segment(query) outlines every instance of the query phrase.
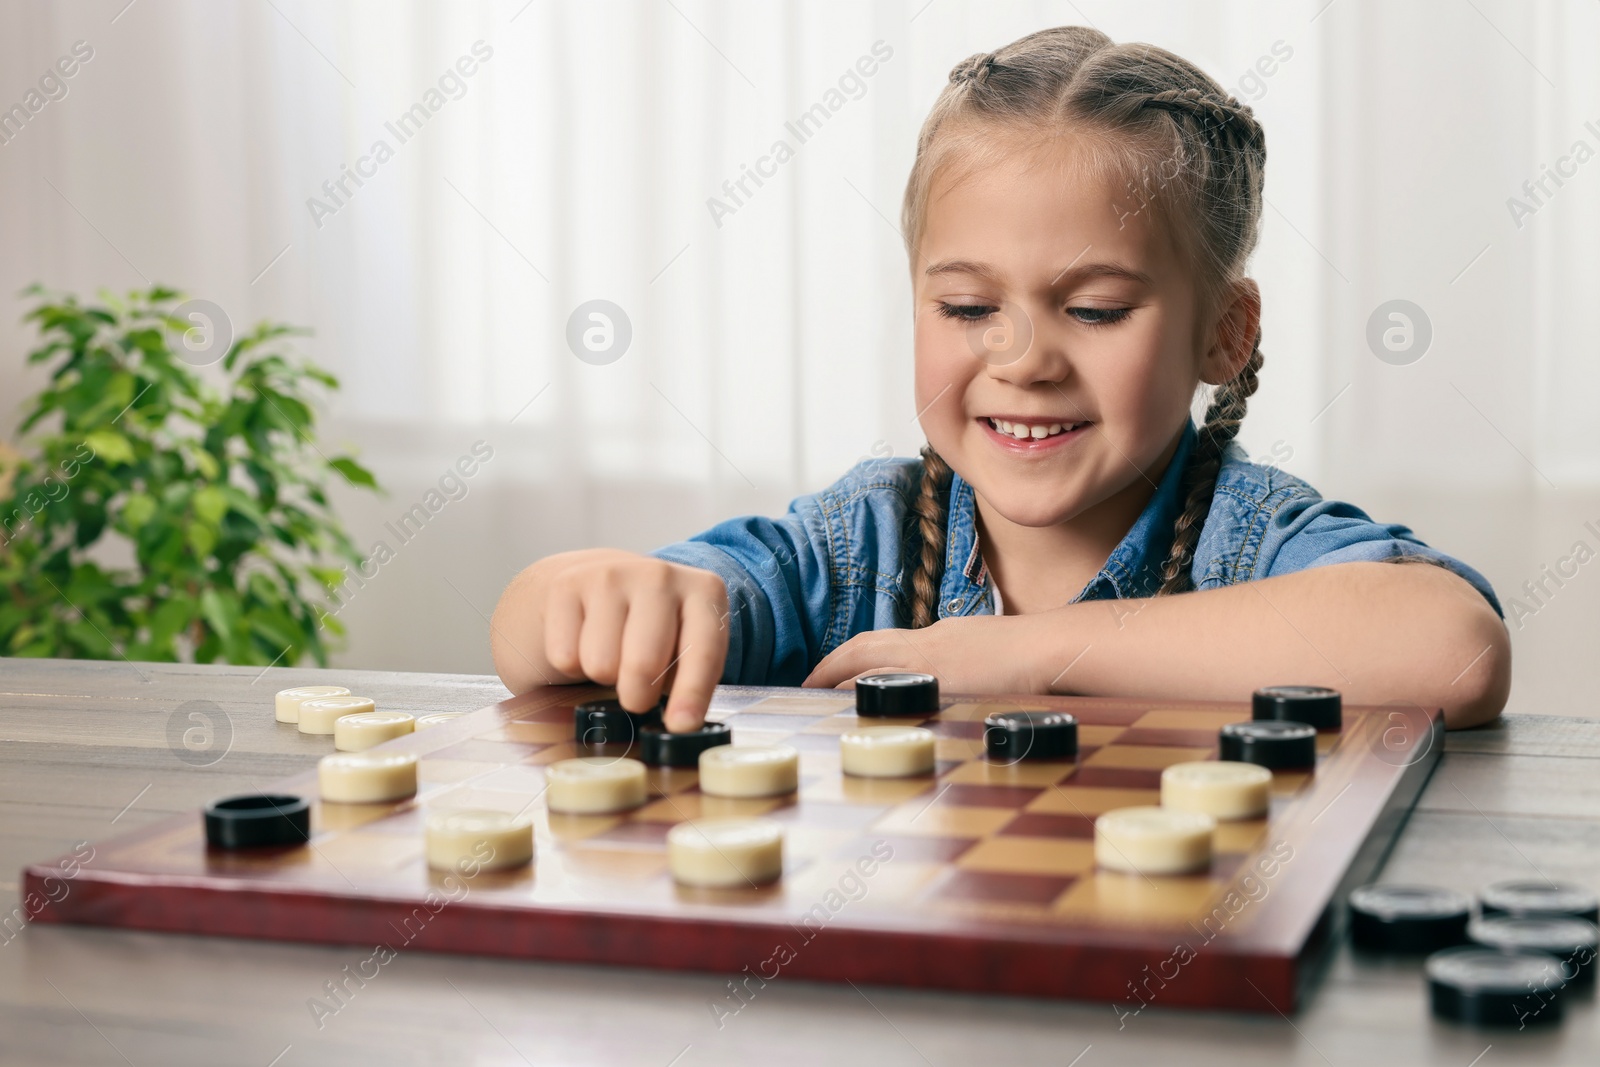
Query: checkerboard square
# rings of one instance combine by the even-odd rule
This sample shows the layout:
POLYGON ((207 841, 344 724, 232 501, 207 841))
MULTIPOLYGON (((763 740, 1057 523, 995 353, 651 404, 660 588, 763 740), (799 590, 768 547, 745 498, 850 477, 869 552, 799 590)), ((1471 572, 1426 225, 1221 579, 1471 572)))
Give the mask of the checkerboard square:
POLYGON ((546 780, 544 767, 521 763, 500 768, 475 779, 472 784, 476 787, 492 790, 520 793, 527 798, 531 798, 543 792, 546 780))
POLYGON ((528 744, 509 741, 494 741, 474 738, 448 746, 431 754, 433 758, 449 760, 468 760, 490 763, 514 763, 544 749, 545 744, 528 744))
POLYGON ((1025 812, 1018 815, 998 832, 1003 836, 1017 836, 1092 840, 1094 836, 1094 816, 1078 814, 1050 814, 1031 812, 1025 812))
POLYGON ((630 820, 621 822, 589 839, 593 841, 615 844, 665 845, 666 836, 674 824, 669 822, 635 821, 630 820))
POLYGON ((1216 892, 1216 885, 1209 876, 1193 876, 1150 878, 1134 874, 1096 870, 1079 880, 1055 902, 1055 913, 1095 922, 1144 927, 1159 924, 1189 929, 1188 923, 1205 913, 1216 892))
POLYGON ((740 709, 740 714, 768 714, 824 717, 846 710, 854 710, 854 695, 842 696, 821 691, 817 695, 768 697, 740 709))
POLYGON ((651 766, 646 769, 646 783, 650 796, 672 796, 686 791, 698 785, 698 770, 690 768, 660 767, 651 766))
POLYGON ((1275 771, 1271 788, 1272 796, 1294 796, 1302 790, 1311 776, 1311 772, 1295 771, 1275 771))
POLYGON ((937 737, 958 738, 982 741, 987 730, 982 721, 965 721, 927 720, 923 725, 934 732, 937 737))
POLYGON ((884 834, 856 839, 839 850, 836 855, 853 859, 871 853, 874 846, 881 842, 892 850, 892 859, 884 862, 894 864, 949 863, 967 852, 976 843, 970 838, 884 834))
POLYGON ((803 732, 788 735, 782 743, 787 744, 802 752, 813 751, 838 752, 840 744, 838 735, 833 733, 808 733, 803 732))
POLYGON ((648 803, 634 812, 632 817, 639 821, 661 821, 672 823, 699 819, 722 818, 751 818, 763 816, 787 803, 793 803, 787 798, 733 798, 709 796, 696 791, 686 791, 648 803))
POLYGON ((319 834, 351 830, 394 817, 393 813, 397 806, 389 802, 364 804, 321 803, 313 802, 311 813, 311 832, 314 838, 319 834))
POLYGON ((419 783, 430 783, 447 784, 460 782, 479 774, 496 769, 501 764, 458 760, 447 760, 428 757, 419 760, 418 769, 419 783))
POLYGON ((926 776, 915 778, 870 778, 841 774, 834 763, 831 773, 822 777, 806 791, 806 799, 834 803, 892 806, 923 794, 931 795, 936 789, 934 778, 926 776))
POLYGON ((479 736, 484 740, 532 743, 542 745, 566 741, 574 739, 574 728, 572 722, 533 722, 511 721, 494 730, 479 736))
POLYGON ((1219 822, 1213 839, 1214 851, 1219 854, 1224 853, 1247 853, 1253 851, 1264 839, 1267 829, 1267 820, 1250 820, 1219 822))
POLYGON ((956 869, 948 872, 929 886, 924 895, 925 899, 1012 904, 1034 904, 1043 905, 1051 903, 1076 880, 1073 876, 1039 875, 956 869))
POLYGON ((967 807, 931 803, 918 799, 899 806, 873 824, 873 828, 881 832, 898 834, 980 838, 994 833, 1014 816, 1014 809, 1008 808, 967 807))
POLYGON ((1119 743, 1099 750, 1081 761, 1085 768, 1147 768, 1159 770, 1176 763, 1203 760, 1212 755, 1213 750, 1196 747, 1128 746, 1119 743))
POLYGON ((886 809, 839 803, 817 803, 808 797, 796 803, 789 803, 767 812, 764 817, 784 822, 791 822, 808 826, 832 829, 864 829, 885 813, 886 809))
POLYGON ((727 720, 738 736, 745 730, 778 731, 789 733, 797 733, 813 727, 820 721, 830 721, 816 716, 757 714, 746 711, 730 716, 727 720))
POLYGON ((1141 729, 1207 730, 1214 737, 1221 727, 1229 723, 1247 720, 1249 716, 1237 708, 1220 710, 1199 708, 1187 709, 1157 708, 1148 711, 1135 721, 1134 725, 1141 729))
POLYGON ((1159 791, 1150 789, 1106 787, 1085 787, 1075 781, 1045 791, 1025 808, 1030 812, 1094 816, 1117 808, 1159 805, 1159 791))
POLYGON ((338 869, 355 872, 392 869, 422 856, 424 845, 419 837, 352 831, 315 843, 314 852, 320 859, 338 869))
POLYGON ((1218 740, 1217 732, 1203 729, 1151 729, 1135 726, 1127 729, 1117 740, 1117 746, 1180 747, 1213 751, 1218 740))
POLYGON ((518 711, 513 714, 511 721, 541 723, 561 723, 566 725, 570 734, 573 726, 575 716, 574 707, 570 705, 560 705, 524 711, 518 711))
POLYGON ((1026 761, 1015 763, 997 763, 984 760, 977 760, 967 763, 949 773, 944 780, 952 783, 1020 787, 1047 787, 1068 777, 1076 771, 1076 764, 1065 761, 1026 761))
POLYGON ((1072 712, 1079 720, 1080 724, 1102 726, 1129 726, 1146 714, 1145 709, 1114 704, 1104 704, 1086 703, 1072 707, 1072 712))
MULTIPOLYGON (((596 836, 622 823, 623 819, 620 815, 591 815, 549 812, 541 806, 540 816, 536 822, 536 835, 540 829, 546 829, 557 842, 575 844, 596 836)), ((535 863, 540 862, 536 856, 535 863)))
POLYGON ((525 758, 527 763, 541 765, 546 765, 562 760, 594 755, 608 755, 618 759, 629 752, 627 746, 578 746, 575 741, 567 741, 543 747, 525 758), (615 748, 619 751, 607 751, 615 748))
POLYGON ((1080 723, 1078 731, 1081 759, 1085 748, 1099 748, 1115 743, 1129 727, 1118 725, 1089 725, 1080 723))
POLYGON ((1082 767, 1071 780, 1073 784, 1088 787, 1099 787, 1146 790, 1159 790, 1161 770, 1156 768, 1096 767, 1082 767))
MULTIPOLYGON (((587 848, 561 850, 559 862, 565 874, 591 882, 595 881, 636 883, 663 877, 667 874, 667 860, 664 852, 623 849, 587 848)), ((535 862, 551 865, 552 857, 546 857, 535 862)), ((637 888, 626 899, 637 900, 637 888)))
POLYGON ((1024 787, 1018 786, 956 783, 952 782, 939 792, 938 804, 990 807, 995 808, 1004 807, 1021 808, 1037 797, 1043 791, 1042 787, 1024 787))
POLYGON ((983 742, 968 739, 940 737, 935 740, 936 759, 946 761, 954 765, 946 768, 946 772, 954 770, 955 766, 970 760, 982 757, 984 753, 983 742))
POLYGON ((1051 838, 993 837, 980 841, 958 859, 956 865, 964 869, 1036 875, 1079 875, 1092 869, 1094 865, 1093 843, 1089 841, 1051 838))

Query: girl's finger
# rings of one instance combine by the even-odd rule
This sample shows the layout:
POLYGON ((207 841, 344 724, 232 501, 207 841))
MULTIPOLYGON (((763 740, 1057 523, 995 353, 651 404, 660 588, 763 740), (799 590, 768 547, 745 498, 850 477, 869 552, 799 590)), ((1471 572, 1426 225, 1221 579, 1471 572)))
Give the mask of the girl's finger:
POLYGON ((572 679, 583 678, 583 672, 579 649, 579 638, 583 624, 582 602, 576 592, 556 584, 552 588, 544 605, 542 622, 546 661, 553 667, 572 679))
POLYGON ((616 681, 618 699, 628 711, 643 712, 654 708, 659 699, 678 639, 679 608, 674 598, 656 595, 637 598, 630 603, 621 643, 621 659, 616 681))
POLYGON ((620 667, 622 638, 627 616, 627 602, 619 593, 591 593, 584 599, 582 629, 578 639, 580 661, 584 677, 598 684, 615 685, 620 667))
POLYGON ((862 634, 848 640, 822 659, 802 683, 803 687, 834 688, 873 666, 883 666, 870 663, 871 647, 864 638, 871 638, 871 634, 862 634))
POLYGON ((714 689, 723 675, 728 643, 728 633, 715 606, 703 600, 691 599, 685 602, 680 619, 677 659, 673 667, 674 677, 665 714, 665 723, 669 730, 680 732, 698 728, 704 721, 714 689))

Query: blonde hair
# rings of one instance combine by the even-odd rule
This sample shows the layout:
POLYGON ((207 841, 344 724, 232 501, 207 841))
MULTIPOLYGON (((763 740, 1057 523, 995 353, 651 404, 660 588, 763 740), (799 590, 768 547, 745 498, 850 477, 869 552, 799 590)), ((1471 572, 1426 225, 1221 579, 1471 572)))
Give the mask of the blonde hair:
MULTIPOLYGON (((972 56, 956 66, 922 128, 902 210, 903 229, 914 272, 934 180, 955 162, 980 167, 985 157, 1015 148, 994 131, 1077 138, 1089 166, 1124 187, 1138 203, 1130 214, 1148 210, 1164 225, 1191 266, 1203 315, 1216 315, 1223 296, 1241 277, 1259 235, 1265 157, 1265 135, 1249 110, 1191 62, 1148 44, 1117 44, 1095 29, 1060 27, 1033 33, 997 51, 972 56)), ((1176 521, 1157 596, 1191 590, 1190 563, 1213 493, 1223 451, 1237 434, 1262 363, 1258 332, 1249 360, 1234 378, 1217 387, 1183 473, 1184 508, 1176 521)), ((919 551, 911 582, 910 624, 915 628, 933 623, 943 571, 950 468, 930 447, 923 449, 923 479, 914 505, 919 551)))

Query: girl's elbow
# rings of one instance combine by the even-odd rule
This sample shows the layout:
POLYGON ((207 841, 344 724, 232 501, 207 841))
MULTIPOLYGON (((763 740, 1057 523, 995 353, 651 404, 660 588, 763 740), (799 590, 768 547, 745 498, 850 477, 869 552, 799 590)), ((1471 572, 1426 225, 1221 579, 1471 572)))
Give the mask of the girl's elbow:
POLYGON ((1447 729, 1460 729, 1481 726, 1497 718, 1507 703, 1511 684, 1511 644, 1507 629, 1501 618, 1486 605, 1464 622, 1462 635, 1450 643, 1451 647, 1461 649, 1468 661, 1448 680, 1444 710, 1447 729))

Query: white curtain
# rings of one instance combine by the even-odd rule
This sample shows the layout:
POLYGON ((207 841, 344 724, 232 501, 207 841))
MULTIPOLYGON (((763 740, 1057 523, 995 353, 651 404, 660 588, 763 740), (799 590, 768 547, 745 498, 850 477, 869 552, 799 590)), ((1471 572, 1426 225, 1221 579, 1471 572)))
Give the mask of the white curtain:
MULTIPOLYGON (((1600 480, 1595 428, 1600 161, 1585 164, 1518 229, 1504 201, 1600 125, 1600 4, 1236 0, 1222 3, 704 2, 700 0, 432 4, 114 0, 24 7, 0 42, 0 106, 7 106, 80 39, 95 53, 0 152, 0 289, 12 294, 34 280, 83 292, 163 281, 220 304, 239 325, 270 316, 315 328, 304 349, 344 380, 324 415, 327 436, 357 446, 392 494, 339 496, 358 542, 386 541, 396 555, 347 607, 351 666, 487 670, 486 613, 514 571, 545 553, 596 543, 646 549, 742 511, 775 511, 873 452, 914 453, 923 440, 912 416, 908 281, 897 211, 919 124, 955 61, 1048 25, 1090 22, 1118 39, 1146 39, 1190 57, 1255 107, 1269 134, 1268 211, 1254 270, 1265 292, 1267 365, 1242 438, 1247 449, 1479 563, 1499 585, 1515 587, 1565 528, 1536 532, 1513 511, 1481 507, 1490 493, 1557 509, 1600 480), (1365 340, 1372 310, 1397 297, 1424 308, 1434 336, 1425 357, 1402 367, 1379 361, 1365 340), (402 545, 389 528, 478 440, 494 450, 458 500, 402 545), (568 317, 595 299, 623 309, 632 341, 615 362, 582 361, 567 346, 568 317), (803 140, 788 126, 820 102, 829 116, 803 140)), ((11 313, 0 315, 2 431, 41 376, 19 368, 29 338, 11 313)))

